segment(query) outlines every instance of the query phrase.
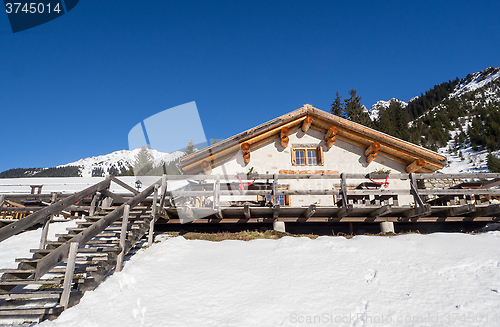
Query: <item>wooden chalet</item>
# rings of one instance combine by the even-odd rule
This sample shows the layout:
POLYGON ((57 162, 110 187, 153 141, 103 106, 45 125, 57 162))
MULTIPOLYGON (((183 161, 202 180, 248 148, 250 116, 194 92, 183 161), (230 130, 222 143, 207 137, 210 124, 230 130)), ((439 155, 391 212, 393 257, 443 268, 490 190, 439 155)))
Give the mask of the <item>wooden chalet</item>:
MULTIPOLYGON (((186 175, 206 174, 228 175, 247 173, 291 175, 297 174, 326 175, 345 173, 366 174, 378 172, 393 173, 431 173, 446 166, 446 158, 442 155, 315 108, 307 104, 301 108, 234 136, 181 159, 181 168, 186 175)), ((312 194, 280 196, 281 206, 306 206, 312 204, 326 206, 333 206, 340 200, 339 196, 324 195, 312 194)), ((383 185, 390 189, 410 189, 408 183, 400 180, 379 180, 365 181, 357 180, 349 188, 378 188, 383 185)), ((322 180, 314 180, 306 186, 312 190, 337 188, 322 180)), ((304 187, 290 178, 285 185, 281 185, 280 189, 299 189, 304 187)), ((414 202, 414 197, 401 195, 397 200, 397 204, 402 205, 414 202)), ((247 196, 241 200, 261 200, 260 196, 247 196)))

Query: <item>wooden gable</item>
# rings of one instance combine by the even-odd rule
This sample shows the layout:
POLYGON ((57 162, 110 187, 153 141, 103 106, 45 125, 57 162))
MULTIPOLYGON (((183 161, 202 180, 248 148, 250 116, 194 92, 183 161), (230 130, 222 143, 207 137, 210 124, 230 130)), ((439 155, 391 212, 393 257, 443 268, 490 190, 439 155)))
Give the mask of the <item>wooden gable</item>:
POLYGON ((345 119, 314 108, 310 105, 304 105, 303 107, 280 117, 208 147, 186 157, 181 160, 181 168, 187 174, 208 173, 213 168, 232 158, 241 150, 246 164, 251 163, 252 151, 262 145, 273 141, 277 138, 281 138, 281 145, 287 148, 289 139, 287 136, 300 128, 304 133, 312 129, 324 134, 325 143, 327 147, 332 147, 338 139, 365 149, 364 153, 368 164, 380 155, 405 165, 408 172, 430 173, 442 168, 446 165, 446 158, 434 152, 345 119))

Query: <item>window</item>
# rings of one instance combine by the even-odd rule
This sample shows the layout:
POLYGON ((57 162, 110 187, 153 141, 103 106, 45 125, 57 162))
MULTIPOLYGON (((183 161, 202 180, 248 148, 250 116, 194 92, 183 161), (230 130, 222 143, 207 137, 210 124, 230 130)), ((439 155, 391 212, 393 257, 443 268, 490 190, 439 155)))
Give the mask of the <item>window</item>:
POLYGON ((292 147, 292 164, 301 166, 312 165, 323 165, 323 151, 321 146, 317 147, 292 147))

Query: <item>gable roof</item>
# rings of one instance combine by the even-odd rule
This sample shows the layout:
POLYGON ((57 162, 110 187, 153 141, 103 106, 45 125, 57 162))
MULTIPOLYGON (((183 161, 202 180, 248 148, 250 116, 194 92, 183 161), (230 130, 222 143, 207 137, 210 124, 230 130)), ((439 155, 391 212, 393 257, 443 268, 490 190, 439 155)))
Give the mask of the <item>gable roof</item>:
POLYGON ((311 105, 307 104, 298 109, 234 136, 214 144, 181 159, 180 166, 185 173, 192 174, 203 172, 201 165, 205 160, 204 166, 215 167, 232 158, 240 150, 241 144, 247 143, 252 149, 271 141, 280 135, 282 127, 287 127, 291 132, 299 128, 307 117, 313 118, 310 128, 326 134, 333 125, 337 128, 336 138, 366 149, 376 142, 380 144, 378 154, 404 164, 409 165, 420 159, 419 163, 426 163, 415 172, 426 173, 433 172, 444 167, 447 163, 446 157, 432 151, 364 126, 315 108, 311 105))

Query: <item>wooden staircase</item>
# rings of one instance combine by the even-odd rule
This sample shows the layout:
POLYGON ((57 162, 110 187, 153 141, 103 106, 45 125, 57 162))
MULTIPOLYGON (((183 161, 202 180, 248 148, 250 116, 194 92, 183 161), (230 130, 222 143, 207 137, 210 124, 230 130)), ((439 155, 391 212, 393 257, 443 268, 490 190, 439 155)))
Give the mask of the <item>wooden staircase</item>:
MULTIPOLYGON (((56 234, 57 240, 53 241, 41 240, 40 248, 30 250, 32 258, 17 258, 18 267, 14 269, 0 269, 0 324, 7 323, 37 322, 47 319, 54 319, 66 308, 77 304, 86 291, 95 289, 110 273, 121 270, 125 255, 130 255, 145 242, 151 245, 157 209, 158 188, 162 179, 141 193, 136 194, 128 201, 122 204, 104 208, 100 207, 96 201, 96 209, 91 208, 91 215, 79 221, 76 228, 68 228, 66 234, 56 234), (152 205, 145 206, 140 203, 154 192, 152 205), (144 239, 149 232, 149 238, 144 239)), ((1 232, 12 233, 5 228, 16 228, 10 225, 0 229, 0 241, 4 239, 1 232)), ((47 234, 42 231, 42 237, 47 234)), ((112 192, 106 191, 107 196, 112 192)))

